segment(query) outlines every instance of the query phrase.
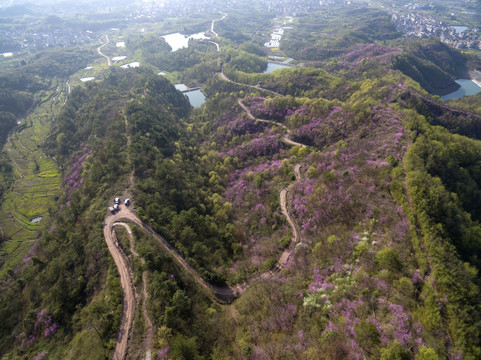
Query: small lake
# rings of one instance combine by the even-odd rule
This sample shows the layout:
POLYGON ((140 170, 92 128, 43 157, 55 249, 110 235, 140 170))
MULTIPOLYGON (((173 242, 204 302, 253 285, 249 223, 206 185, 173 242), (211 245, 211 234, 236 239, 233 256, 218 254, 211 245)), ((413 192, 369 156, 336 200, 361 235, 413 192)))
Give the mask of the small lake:
POLYGON ((198 40, 201 39, 209 39, 211 38, 205 36, 205 32, 200 32, 202 33, 193 34, 189 36, 178 33, 169 34, 169 35, 162 36, 172 49, 172 51, 176 51, 180 49, 188 47, 188 43, 190 39, 198 40))
POLYGON ((200 107, 205 103, 206 99, 205 95, 200 91, 202 90, 194 90, 192 91, 187 92, 183 93, 188 97, 191 104, 194 108, 196 108, 200 107))
POLYGON ((39 217, 36 217, 30 220, 31 223, 38 223, 44 218, 41 216, 37 216, 39 217))
POLYGON ((183 92, 183 94, 187 96, 189 99, 190 104, 195 108, 197 108, 201 106, 205 103, 206 99, 205 95, 199 89, 185 92, 183 91, 188 90, 188 86, 184 84, 180 83, 178 84, 174 84, 174 87, 179 91, 183 92))
POLYGON ((87 77, 85 78, 80 78, 80 81, 85 82, 91 81, 95 79, 95 77, 87 77))
POLYGON ((447 100, 460 98, 464 96, 469 96, 474 95, 480 92, 481 92, 481 87, 479 86, 471 80, 469 79, 459 79, 455 81, 455 82, 459 84, 461 87, 456 91, 441 97, 442 100, 447 100))
POLYGON ((468 28, 467 26, 450 26, 455 29, 456 33, 458 33, 458 34, 463 32, 469 29, 468 28))
POLYGON ((289 68, 290 66, 274 63, 268 62, 266 70, 262 73, 269 73, 282 68, 289 68))

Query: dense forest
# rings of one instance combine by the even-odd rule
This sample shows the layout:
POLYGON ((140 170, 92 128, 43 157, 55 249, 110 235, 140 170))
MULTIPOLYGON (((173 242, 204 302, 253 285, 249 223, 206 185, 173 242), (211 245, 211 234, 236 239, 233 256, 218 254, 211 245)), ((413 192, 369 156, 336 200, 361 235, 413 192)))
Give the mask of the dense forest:
MULTIPOLYGON (((126 42, 126 51, 142 58, 143 66, 133 69, 108 68, 95 80, 75 87, 55 113, 41 148, 62 170, 62 187, 49 214, 51 220, 38 230, 38 240, 15 269, 5 273, 0 290, 0 352, 8 359, 106 359, 112 357, 125 309, 125 291, 104 235, 114 197, 131 196, 132 205, 121 210, 138 216, 139 222, 115 227, 116 245, 129 267, 136 304, 128 340, 127 358, 145 358, 145 340, 151 330, 152 359, 417 359, 479 359, 481 355, 481 309, 479 272, 481 268, 481 126, 480 95, 444 103, 437 95, 456 89, 453 80, 480 66, 478 59, 432 40, 402 39, 385 12, 353 7, 336 14, 337 8, 297 16, 280 50, 295 59, 294 66, 264 74, 269 53, 257 41, 253 22, 262 19, 256 29, 268 28, 271 18, 261 15, 257 6, 230 13, 227 21, 219 21, 217 46, 204 42, 190 42, 189 47, 174 52, 157 34, 133 34, 126 42), (209 100, 197 110, 166 78, 151 70, 165 70, 171 77, 202 88, 209 100), (240 289, 231 304, 213 296, 213 289, 240 289)), ((19 72, 0 72, 0 134, 5 136, 30 109, 51 99, 53 78, 64 78, 87 65, 92 52, 52 50, 24 60, 19 72)), ((15 170, 7 152, 0 154, 0 194, 7 191, 15 170)), ((211 26, 204 18, 191 26, 211 26)))

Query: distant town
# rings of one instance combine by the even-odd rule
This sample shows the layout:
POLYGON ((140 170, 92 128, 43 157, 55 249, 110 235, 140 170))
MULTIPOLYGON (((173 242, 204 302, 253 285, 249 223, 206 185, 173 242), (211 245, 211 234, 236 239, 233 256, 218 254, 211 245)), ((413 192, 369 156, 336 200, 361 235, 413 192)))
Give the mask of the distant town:
POLYGON ((439 37, 441 42, 453 47, 463 49, 481 49, 481 44, 479 30, 478 28, 469 29, 465 26, 451 26, 433 17, 417 13, 412 13, 404 15, 395 12, 392 16, 392 20, 396 25, 397 29, 409 37, 417 37, 421 38, 434 37, 439 37))
MULTIPOLYGON (((48 48, 59 47, 68 47, 98 41, 100 28, 88 30, 85 24, 73 24, 63 21, 55 15, 49 24, 49 19, 39 20, 33 27, 25 19, 9 23, 5 20, 0 28, 0 56, 9 57, 14 56, 19 53, 33 52, 48 48), (43 26, 37 26, 44 21, 48 24, 47 29, 43 26)), ((375 6, 380 6, 391 15, 397 29, 408 37, 417 37, 422 38, 437 37, 444 43, 450 46, 461 49, 481 49, 481 39, 479 29, 466 26, 453 26, 429 14, 437 10, 436 5, 412 3, 406 5, 386 4, 380 3, 375 6)), ((221 10, 218 2, 211 0, 194 1, 190 0, 163 2, 152 1, 130 9, 125 17, 118 20, 119 24, 125 22, 138 22, 158 19, 164 17, 180 17, 195 13, 215 13, 221 10)), ((277 16, 285 16, 292 21, 292 17, 320 7, 347 6, 358 5, 369 6, 365 1, 329 0, 259 0, 259 4, 269 13, 273 13, 277 16)), ((290 27, 280 26, 270 34, 270 38, 264 45, 270 48, 278 48, 284 33, 290 27)))

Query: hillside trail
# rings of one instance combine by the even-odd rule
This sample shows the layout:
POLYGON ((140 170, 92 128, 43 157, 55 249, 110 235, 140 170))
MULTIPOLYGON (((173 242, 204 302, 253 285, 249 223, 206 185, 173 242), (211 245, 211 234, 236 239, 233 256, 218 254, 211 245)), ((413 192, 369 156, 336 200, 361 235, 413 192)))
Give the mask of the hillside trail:
POLYGON ((228 15, 225 13, 221 13, 224 15, 221 18, 213 20, 211 23, 211 25, 210 32, 216 36, 214 37, 218 37, 218 35, 214 30, 215 22, 221 21, 228 15))
POLYGON ((100 55, 107 59, 107 63, 110 68, 112 65, 110 58, 101 52, 101 48, 102 48, 108 44, 110 43, 108 35, 106 35, 106 43, 103 44, 97 48, 97 51, 99 54, 100 55))
POLYGON ((127 259, 121 251, 118 245, 113 228, 115 220, 113 216, 106 216, 105 223, 103 231, 105 240, 109 251, 117 267, 119 274, 121 287, 123 295, 121 324, 120 325, 112 358, 114 360, 124 360, 128 347, 128 340, 135 310, 135 303, 136 301, 134 291, 133 281, 127 259))
POLYGON ((232 80, 227 77, 224 72, 224 67, 222 64, 221 68, 221 72, 219 73, 222 80, 238 85, 262 91, 268 92, 280 97, 284 97, 286 96, 282 94, 269 89, 264 88, 260 86, 240 83, 232 80))

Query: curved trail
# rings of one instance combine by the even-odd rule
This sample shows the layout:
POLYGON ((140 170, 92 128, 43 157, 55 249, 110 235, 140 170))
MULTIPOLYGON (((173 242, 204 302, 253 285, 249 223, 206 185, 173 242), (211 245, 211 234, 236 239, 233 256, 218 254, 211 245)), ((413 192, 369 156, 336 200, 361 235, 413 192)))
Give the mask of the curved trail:
POLYGON ((219 51, 220 53, 220 46, 217 42, 211 41, 205 41, 207 42, 215 45, 218 53, 219 51))
MULTIPOLYGON (((145 338, 143 344, 143 348, 147 349, 145 359, 150 360, 152 356, 151 353, 151 347, 153 338, 154 330, 152 322, 148 314, 147 307, 148 292, 147 291, 147 279, 148 273, 145 269, 142 274, 142 280, 143 284, 142 291, 143 296, 142 309, 142 314, 144 318, 145 324, 145 338)), ((136 257, 138 258, 143 266, 145 263, 145 259, 139 255, 135 249, 134 241, 132 233, 130 226, 126 223, 120 222, 115 222, 112 226, 123 226, 126 230, 128 232, 130 244, 130 252, 136 257)))
POLYGON ((110 58, 101 52, 101 48, 108 44, 109 44, 109 38, 107 34, 106 37, 107 42, 103 44, 97 48, 97 51, 99 54, 107 59, 107 63, 110 68, 112 65, 110 58))
MULTIPOLYGON (((279 126, 286 130, 286 134, 282 137, 282 141, 290 145, 303 147, 307 147, 306 145, 292 140, 290 139, 290 135, 292 134, 291 130, 283 124, 272 120, 263 119, 257 118, 253 115, 248 107, 243 103, 242 99, 238 99, 238 103, 241 108, 245 111, 249 118, 256 121, 267 123, 277 126, 279 126)), ((300 178, 300 174, 296 173, 296 177, 300 178)))
POLYGON ((115 216, 107 216, 105 220, 104 231, 104 235, 109 251, 113 258, 118 270, 120 277, 120 281, 123 295, 121 323, 119 329, 116 343, 113 354, 113 360, 123 360, 127 352, 128 340, 132 322, 135 311, 135 298, 133 282, 129 269, 128 262, 124 255, 117 246, 117 242, 113 228, 115 220, 115 216))
POLYGON ((223 64, 221 70, 220 74, 221 78, 225 81, 238 85, 251 88, 258 90, 265 91, 281 97, 285 97, 285 95, 279 93, 269 89, 263 88, 259 86, 252 85, 240 83, 232 80, 228 78, 225 74, 223 70, 223 64))
POLYGON ((224 15, 221 18, 214 20, 211 22, 211 27, 210 31, 216 36, 214 37, 218 37, 218 35, 214 30, 215 21, 216 22, 223 20, 227 15, 226 13, 221 13, 224 15))

